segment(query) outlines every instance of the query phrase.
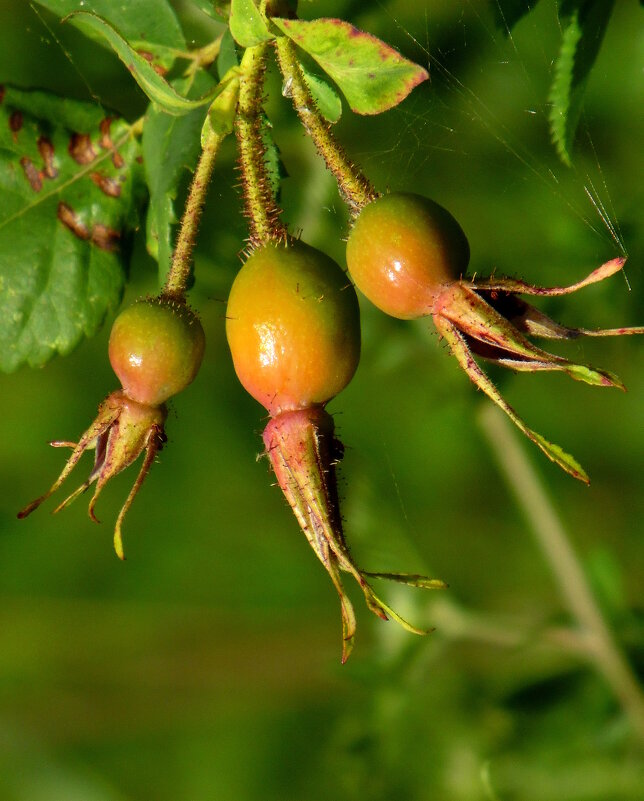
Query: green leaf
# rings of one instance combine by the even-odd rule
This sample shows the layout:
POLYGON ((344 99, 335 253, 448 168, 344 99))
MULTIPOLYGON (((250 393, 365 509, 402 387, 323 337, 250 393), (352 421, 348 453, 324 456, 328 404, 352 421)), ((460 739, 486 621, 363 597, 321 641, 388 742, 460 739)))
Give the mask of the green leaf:
POLYGON ((239 65, 239 60, 235 42, 228 27, 223 35, 221 40, 219 54, 216 61, 217 73, 221 80, 230 69, 239 65))
POLYGON ((269 30, 265 20, 252 0, 232 0, 230 7, 230 17, 229 24, 231 33, 235 41, 244 48, 251 47, 275 38, 269 30))
POLYGON ((506 34, 510 33, 512 29, 519 20, 533 10, 540 0, 491 0, 491 3, 497 27, 503 30, 506 34))
POLYGON ((215 0, 192 0, 193 3, 204 13, 213 19, 221 21, 227 21, 228 17, 227 9, 223 6, 228 6, 228 3, 224 4, 219 2, 215 4, 215 0))
POLYGON ((138 145, 128 124, 121 120, 106 118, 98 107, 37 92, 23 92, 7 87, 0 108, 0 189, 3 199, 0 209, 0 369, 10 371, 25 363, 39 367, 56 353, 67 354, 84 338, 95 334, 107 313, 118 305, 124 284, 127 261, 126 232, 137 223, 137 211, 143 189, 138 145))
POLYGON ((262 140, 265 148, 264 161, 273 196, 279 203, 282 180, 289 176, 281 158, 281 154, 272 134, 272 125, 268 117, 262 112, 261 117, 262 124, 261 129, 262 140))
POLYGON ((375 37, 359 30, 345 21, 329 18, 307 21, 273 18, 272 22, 297 45, 310 55, 341 89, 353 111, 362 114, 378 114, 397 105, 419 84, 429 77, 426 70, 401 56, 397 51, 375 37))
MULTIPOLYGON (((186 42, 171 3, 166 0, 136 0, 136 2, 117 2, 113 0, 35 0, 36 3, 62 18, 79 11, 93 13, 103 18, 119 31, 126 40, 142 42, 185 50, 186 42)), ((85 29, 85 34, 107 46, 106 40, 91 29, 85 29)))
POLYGON ((201 146, 206 147, 206 140, 211 133, 221 137, 228 135, 233 131, 239 96, 239 75, 240 71, 238 67, 232 67, 224 77, 218 86, 219 93, 208 110, 201 134, 201 146))
MULTIPOLYGON (((143 131, 142 143, 145 173, 150 195, 146 224, 146 239, 148 253, 158 261, 160 282, 164 281, 170 265, 174 243, 174 224, 178 221, 174 205, 180 183, 187 173, 194 169, 200 150, 199 133, 203 124, 205 111, 202 107, 180 117, 173 116, 151 106, 146 116, 143 131)), ((211 90, 215 80, 204 71, 200 71, 191 79, 178 79, 174 85, 183 94, 198 95, 211 90)))
POLYGON ((102 35, 125 65, 148 98, 169 114, 178 115, 183 115, 212 101, 213 95, 202 97, 196 100, 189 100, 179 94, 161 77, 148 60, 135 51, 125 39, 105 20, 93 14, 82 12, 76 12, 73 17, 79 27, 94 31, 102 35))
POLYGON ((555 74, 549 97, 551 108, 549 117, 552 140, 563 163, 570 166, 572 147, 582 108, 583 98, 589 74, 598 54, 607 24, 614 6, 614 0, 571 0, 562 4, 560 14, 562 29, 562 43, 555 67, 555 74))
POLYGON ((315 73, 310 71, 301 61, 299 65, 302 71, 302 74, 311 95, 318 109, 325 119, 332 123, 338 122, 342 113, 342 103, 339 96, 331 84, 323 78, 315 73))

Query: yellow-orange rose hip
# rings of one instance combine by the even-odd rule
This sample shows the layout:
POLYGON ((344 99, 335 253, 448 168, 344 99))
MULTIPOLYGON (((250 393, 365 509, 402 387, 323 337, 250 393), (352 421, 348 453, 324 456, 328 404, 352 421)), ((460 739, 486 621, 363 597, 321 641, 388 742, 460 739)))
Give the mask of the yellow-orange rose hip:
POLYGON ((287 245, 270 243, 261 247, 249 257, 234 281, 227 306, 226 332, 236 372, 245 389, 274 416, 282 412, 322 406, 341 391, 350 381, 357 367, 360 354, 359 308, 355 291, 347 276, 335 262, 324 254, 300 242, 292 242, 287 245))

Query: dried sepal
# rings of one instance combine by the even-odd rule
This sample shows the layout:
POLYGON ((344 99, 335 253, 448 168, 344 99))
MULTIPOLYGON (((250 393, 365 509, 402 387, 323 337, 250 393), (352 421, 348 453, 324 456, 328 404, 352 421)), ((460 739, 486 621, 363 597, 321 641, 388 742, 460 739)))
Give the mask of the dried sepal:
POLYGON ((139 474, 117 518, 114 536, 114 547, 119 558, 124 559, 121 535, 122 521, 141 485, 156 455, 161 449, 165 441, 164 424, 167 413, 165 406, 149 406, 132 401, 122 390, 111 393, 100 405, 96 419, 77 443, 65 441, 55 441, 49 444, 55 447, 72 447, 72 453, 58 478, 47 492, 29 504, 17 514, 19 518, 25 518, 60 488, 86 450, 95 450, 94 466, 88 478, 55 508, 53 514, 61 511, 96 482, 96 487, 88 508, 89 515, 95 522, 99 522, 94 513, 94 507, 102 489, 109 480, 133 463, 145 450, 145 457, 139 474))
POLYGON ((341 601, 343 636, 342 662, 346 661, 353 647, 356 625, 354 610, 342 584, 340 573, 345 572, 352 575, 362 590, 369 609, 383 620, 392 619, 409 631, 418 634, 426 634, 428 630, 415 627, 399 615, 375 593, 367 578, 385 578, 418 587, 432 589, 445 587, 445 583, 413 574, 383 573, 371 573, 361 570, 355 563, 346 544, 339 509, 335 468, 342 454, 342 447, 335 437, 333 419, 323 408, 315 408, 285 412, 272 419, 268 424, 263 435, 267 453, 281 489, 289 503, 307 540, 329 574, 341 601))

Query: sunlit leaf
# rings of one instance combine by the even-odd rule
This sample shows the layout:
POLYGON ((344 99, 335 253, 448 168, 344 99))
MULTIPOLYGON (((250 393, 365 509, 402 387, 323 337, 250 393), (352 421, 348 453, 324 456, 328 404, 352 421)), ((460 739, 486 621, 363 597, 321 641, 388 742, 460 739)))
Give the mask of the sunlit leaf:
POLYGON ((231 33, 235 41, 242 47, 251 47, 274 38, 270 32, 265 21, 253 0, 232 0, 230 8, 230 17, 229 24, 231 33))
POLYGON ((98 107, 37 92, 24 92, 7 88, 0 106, 0 186, 3 199, 0 210, 0 368, 9 372, 22 364, 41 365, 56 353, 67 354, 84 337, 94 335, 108 311, 115 308, 121 298, 127 263, 127 229, 135 226, 142 187, 138 145, 128 124, 121 120, 106 118, 98 107))
POLYGON ((362 114, 378 114, 399 104, 419 84, 429 77, 426 70, 403 57, 400 53, 372 35, 361 31, 343 20, 326 18, 308 21, 273 18, 272 22, 298 46, 311 56, 341 89, 353 111, 362 114))

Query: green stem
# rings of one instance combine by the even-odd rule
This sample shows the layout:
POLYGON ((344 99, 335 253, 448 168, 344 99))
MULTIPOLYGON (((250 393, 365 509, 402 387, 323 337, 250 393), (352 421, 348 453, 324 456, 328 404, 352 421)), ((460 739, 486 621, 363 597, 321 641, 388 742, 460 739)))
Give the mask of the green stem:
POLYGON ((280 219, 281 209, 278 207, 266 166, 266 150, 262 135, 262 95, 267 47, 265 43, 246 49, 241 64, 238 111, 235 123, 235 130, 238 142, 246 213, 249 222, 251 247, 255 247, 270 241, 286 241, 288 232, 280 219))
POLYGON ((162 294, 184 303, 192 268, 192 256, 204 204, 217 153, 225 134, 211 132, 204 145, 193 178, 180 227, 172 262, 162 294))
POLYGON ((284 79, 285 93, 291 97, 296 111, 307 133, 315 144, 318 151, 335 177, 340 191, 354 218, 362 208, 376 198, 378 194, 367 178, 355 164, 350 160, 333 133, 329 124, 320 114, 305 82, 297 60, 296 48, 288 38, 281 36, 276 38, 276 46, 279 65, 284 79))
POLYGON ((556 579, 567 607, 588 639, 588 658, 604 677, 630 718, 634 729, 644 740, 644 694, 632 669, 617 643, 596 602, 568 535, 537 473, 517 441, 515 430, 495 407, 487 405, 480 415, 480 424, 509 487, 513 491, 539 545, 556 579))

